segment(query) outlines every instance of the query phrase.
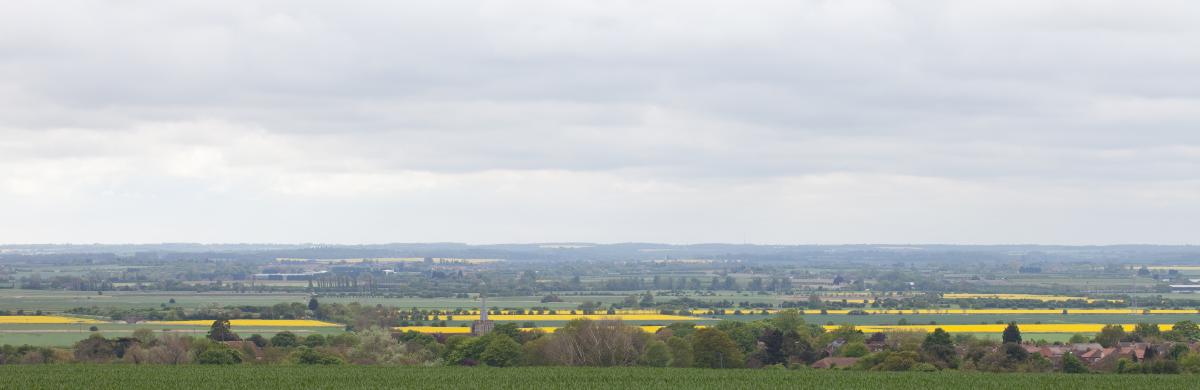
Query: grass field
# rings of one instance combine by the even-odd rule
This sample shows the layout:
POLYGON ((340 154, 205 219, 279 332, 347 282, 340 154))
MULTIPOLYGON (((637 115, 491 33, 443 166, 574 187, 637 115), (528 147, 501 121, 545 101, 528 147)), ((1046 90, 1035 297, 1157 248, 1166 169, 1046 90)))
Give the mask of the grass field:
MULTIPOLYGON (((100 334, 110 338, 130 336, 135 329, 144 328, 160 333, 173 333, 203 337, 209 329, 209 325, 149 324, 144 323, 136 324, 115 323, 81 324, 0 324, 0 344, 50 346, 64 347, 73 345, 77 341, 87 338, 93 332, 89 331, 90 326, 97 326, 100 334)), ((258 333, 268 337, 280 332, 287 331, 303 335, 316 333, 329 335, 342 333, 345 329, 341 326, 285 326, 265 325, 243 326, 234 325, 232 329, 243 337, 258 333)))
POLYGON ((587 389, 602 388, 639 389, 741 389, 745 388, 830 389, 1002 389, 1023 388, 1084 389, 1088 390, 1150 388, 1173 389, 1192 388, 1197 378, 1189 375, 1127 375, 995 374, 960 372, 914 373, 891 373, 848 371, 819 371, 620 368, 536 367, 505 368, 337 366, 331 367, 284 366, 142 366, 120 365, 60 365, 38 366, 0 365, 0 389, 52 389, 75 388, 128 390, 133 389, 365 389, 388 388, 424 389, 587 389))
POLYGON ((243 305, 272 305, 283 302, 289 303, 293 302, 306 303, 308 298, 307 294, 266 293, 262 294, 248 293, 244 294, 227 292, 221 293, 174 292, 133 292, 107 291, 102 295, 95 292, 77 291, 0 289, 0 309, 13 311, 22 309, 27 311, 42 310, 50 312, 59 312, 78 307, 149 308, 166 304, 175 307, 195 308, 214 305, 234 306, 243 305), (175 298, 176 304, 168 303, 175 298))

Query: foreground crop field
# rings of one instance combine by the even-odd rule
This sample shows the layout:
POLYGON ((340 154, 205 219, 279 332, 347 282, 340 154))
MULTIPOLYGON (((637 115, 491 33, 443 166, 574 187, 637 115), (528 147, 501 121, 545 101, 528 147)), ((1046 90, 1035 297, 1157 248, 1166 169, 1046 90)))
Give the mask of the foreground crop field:
POLYGON ((1118 389, 1151 388, 1174 389, 1191 388, 1196 377, 1184 375, 1128 375, 996 374, 948 372, 932 373, 890 373, 845 371, 725 370, 630 368, 531 367, 506 369, 450 367, 435 368, 350 366, 326 367, 284 366, 159 366, 69 365, 34 366, 0 365, 0 389, 50 389, 73 388, 104 389, 311 389, 363 389, 386 388, 441 389, 485 388, 492 389, 582 389, 605 388, 638 389, 689 389, 781 388, 798 389, 1008 389, 1015 388, 1098 389, 1118 389))

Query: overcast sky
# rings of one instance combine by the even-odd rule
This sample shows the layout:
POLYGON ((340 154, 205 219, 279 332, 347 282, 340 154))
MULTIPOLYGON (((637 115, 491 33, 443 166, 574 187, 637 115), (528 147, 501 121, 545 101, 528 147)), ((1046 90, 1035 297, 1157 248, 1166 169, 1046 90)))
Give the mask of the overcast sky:
POLYGON ((1200 3, 1193 1, 854 1, 293 1, 196 1, 5 1, 0 4, 0 243, 304 242, 351 243, 452 241, 476 243, 573 241, 698 243, 1200 243, 1200 3))

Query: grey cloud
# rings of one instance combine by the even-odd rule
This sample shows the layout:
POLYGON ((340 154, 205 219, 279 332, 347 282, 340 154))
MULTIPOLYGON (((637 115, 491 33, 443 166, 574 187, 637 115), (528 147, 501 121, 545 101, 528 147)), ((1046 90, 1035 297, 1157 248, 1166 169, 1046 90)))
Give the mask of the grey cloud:
MULTIPOLYGON (((178 203, 203 202, 211 213, 232 218, 251 209, 276 216, 308 207, 328 207, 367 222, 372 210, 411 211, 407 205, 374 198, 387 193, 446 215, 460 209, 504 221, 514 217, 486 207, 571 215, 596 226, 566 228, 545 217, 539 223, 586 236, 609 228, 652 236, 613 239, 643 240, 698 220, 695 210, 760 203, 796 213, 776 216, 766 207, 714 216, 728 226, 745 226, 749 214, 766 221, 749 231, 771 236, 808 216, 834 224, 836 217, 797 203, 811 196, 849 214, 860 208, 900 219, 911 215, 889 211, 910 201, 929 218, 949 221, 948 233, 968 223, 949 214, 1014 215, 1040 220, 1058 204, 1042 204, 1037 197, 1085 196, 1095 213, 1152 222, 1164 203, 1197 216, 1194 176, 1200 169, 1200 50, 1200 6, 1184 1, 1060 1, 796 1, 704 2, 690 1, 346 2, 11 2, 0 6, 0 193, 18 209, 39 195, 82 209, 84 204, 138 215, 136 197, 163 212, 178 203), (558 185, 591 190, 560 193, 571 201, 531 203, 508 193, 494 201, 457 192, 490 193, 508 180, 528 185, 526 196, 559 192, 558 185), (966 194, 967 201, 941 214, 929 201, 938 194, 966 194), (894 186, 887 201, 854 196, 874 182, 894 186), (322 182, 344 186, 348 197, 328 201, 322 182), (1030 196, 991 195, 1016 184, 1030 196), (994 202, 1005 212, 973 211, 994 202), (620 228, 634 222, 647 225, 644 232, 620 228), (828 184, 821 178, 845 178, 849 184, 828 184), (306 199, 281 202, 279 193, 306 199), (596 206, 596 214, 574 211, 596 206)), ((824 240, 888 242, 884 228, 855 240, 852 227, 824 240)), ((1086 234, 1042 230, 1051 239, 1086 241, 1086 234)), ((531 223, 522 239, 550 230, 531 223)), ((334 212, 315 218, 325 224, 337 219, 334 212)), ((949 240, 982 240, 978 232, 949 240)), ((305 239, 324 241, 313 227, 305 239)), ((663 238, 689 241, 684 233, 663 238)))

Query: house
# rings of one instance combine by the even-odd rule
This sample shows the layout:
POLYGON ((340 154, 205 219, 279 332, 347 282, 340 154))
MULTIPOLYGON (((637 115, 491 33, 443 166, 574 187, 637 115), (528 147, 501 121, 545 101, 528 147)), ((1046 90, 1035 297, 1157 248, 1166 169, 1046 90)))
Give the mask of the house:
POLYGON ((821 359, 811 365, 812 368, 824 369, 839 368, 845 368, 854 366, 860 358, 842 357, 827 357, 822 359, 821 359))

